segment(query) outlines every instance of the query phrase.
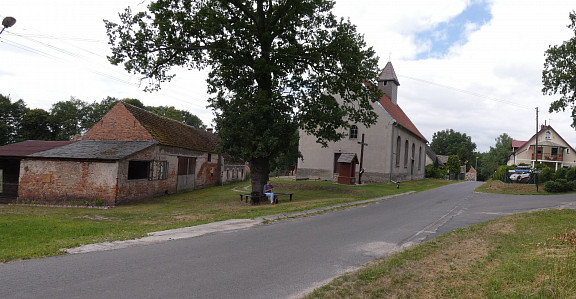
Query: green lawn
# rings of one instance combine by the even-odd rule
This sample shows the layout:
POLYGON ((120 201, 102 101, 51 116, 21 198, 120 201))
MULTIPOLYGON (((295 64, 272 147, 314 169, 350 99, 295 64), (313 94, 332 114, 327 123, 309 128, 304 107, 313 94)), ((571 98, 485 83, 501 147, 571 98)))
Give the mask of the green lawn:
POLYGON ((294 192, 293 202, 289 202, 287 196, 280 196, 281 203, 275 206, 263 204, 254 206, 240 201, 239 193, 246 193, 250 182, 224 186, 208 188, 185 193, 155 198, 145 203, 126 205, 108 209, 51 207, 0 205, 0 262, 50 256, 62 254, 61 248, 69 248, 91 243, 138 238, 150 232, 197 225, 231 219, 248 219, 268 215, 301 211, 338 204, 379 197, 412 191, 418 192, 451 183, 440 180, 425 180, 402 183, 401 188, 397 189, 395 184, 370 184, 359 186, 345 186, 323 181, 297 181, 285 179, 272 179, 276 192, 294 192))

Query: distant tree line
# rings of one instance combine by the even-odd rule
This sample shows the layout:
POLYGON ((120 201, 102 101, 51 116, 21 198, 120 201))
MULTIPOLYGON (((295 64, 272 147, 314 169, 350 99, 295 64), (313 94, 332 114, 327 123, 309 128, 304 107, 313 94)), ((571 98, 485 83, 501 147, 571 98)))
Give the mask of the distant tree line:
MULTIPOLYGON (((0 146, 27 140, 71 140, 75 135, 82 134, 98 121, 120 100, 112 97, 108 97, 99 102, 88 103, 76 98, 72 97, 67 101, 61 101, 53 104, 49 111, 42 109, 29 109, 22 99, 12 102, 10 97, 0 94, 0 146)), ((186 111, 177 109, 171 106, 146 106, 140 101, 136 99, 123 99, 123 101, 159 115, 202 129, 207 128, 198 117, 186 111)))
POLYGON ((455 131, 452 128, 434 133, 430 147, 436 154, 449 156, 449 160, 447 164, 444 168, 439 167, 438 160, 433 164, 426 166, 426 176, 440 178, 445 177, 448 171, 453 174, 459 173, 461 165, 466 165, 468 170, 472 167, 476 168, 478 180, 486 180, 490 179, 498 168, 503 165, 506 165, 509 158, 512 153, 512 137, 505 133, 502 134, 495 139, 495 146, 491 146, 488 152, 482 153, 476 151, 476 144, 472 141, 471 136, 455 131))

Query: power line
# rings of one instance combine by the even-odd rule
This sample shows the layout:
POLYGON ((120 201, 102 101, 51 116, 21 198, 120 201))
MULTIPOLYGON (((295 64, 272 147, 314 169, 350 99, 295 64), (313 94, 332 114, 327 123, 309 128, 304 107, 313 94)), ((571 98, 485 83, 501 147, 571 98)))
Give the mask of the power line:
POLYGON ((506 104, 526 109, 534 109, 528 106, 519 104, 505 100, 499 99, 485 95, 480 93, 467 90, 459 88, 430 81, 422 79, 404 75, 399 75, 400 77, 404 77, 413 80, 441 87, 470 95, 482 98, 488 100, 506 104))

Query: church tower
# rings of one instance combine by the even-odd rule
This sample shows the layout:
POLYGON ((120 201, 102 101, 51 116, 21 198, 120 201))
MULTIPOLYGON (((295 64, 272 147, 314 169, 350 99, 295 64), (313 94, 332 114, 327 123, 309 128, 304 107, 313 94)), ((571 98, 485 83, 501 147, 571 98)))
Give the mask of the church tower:
POLYGON ((393 67, 390 61, 389 61, 384 68, 381 73, 378 80, 378 85, 379 89, 383 91, 390 99, 394 104, 397 104, 397 91, 400 84, 396 75, 393 67))

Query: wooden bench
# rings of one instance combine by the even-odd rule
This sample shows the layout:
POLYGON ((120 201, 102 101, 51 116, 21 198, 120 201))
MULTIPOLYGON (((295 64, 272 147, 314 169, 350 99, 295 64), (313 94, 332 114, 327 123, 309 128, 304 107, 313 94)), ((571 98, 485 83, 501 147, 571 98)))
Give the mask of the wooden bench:
MULTIPOLYGON (((261 195, 243 194, 239 194, 240 196, 240 201, 242 201, 244 200, 247 204, 250 197, 252 203, 255 204, 259 204, 260 201, 268 200, 266 199, 268 198, 265 194, 261 195)), ((292 198, 294 193, 278 193, 274 192, 274 194, 275 196, 280 195, 289 195, 289 200, 292 201, 292 198)))

